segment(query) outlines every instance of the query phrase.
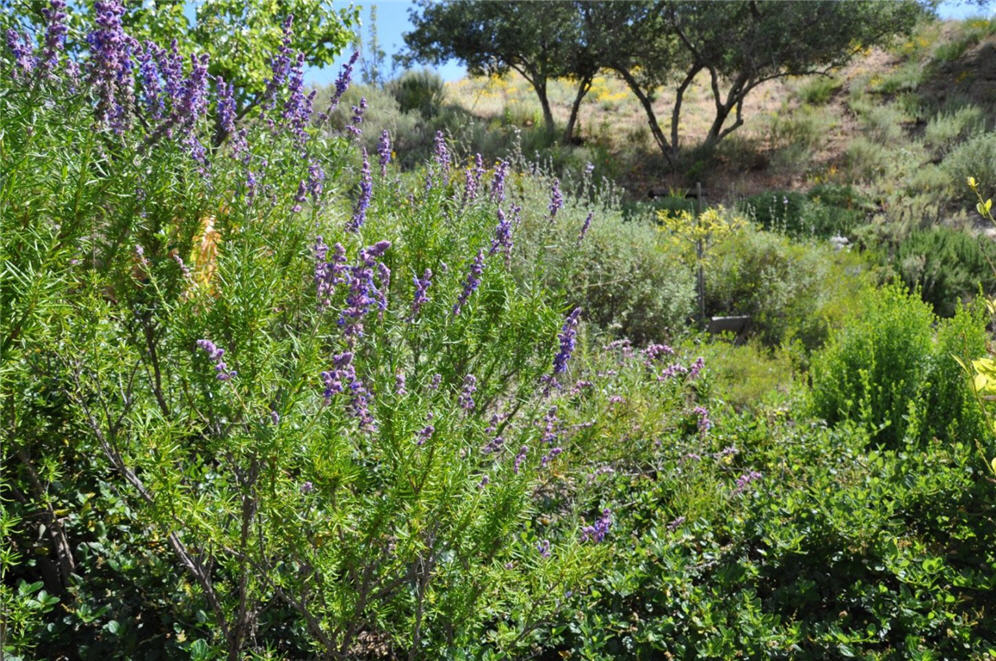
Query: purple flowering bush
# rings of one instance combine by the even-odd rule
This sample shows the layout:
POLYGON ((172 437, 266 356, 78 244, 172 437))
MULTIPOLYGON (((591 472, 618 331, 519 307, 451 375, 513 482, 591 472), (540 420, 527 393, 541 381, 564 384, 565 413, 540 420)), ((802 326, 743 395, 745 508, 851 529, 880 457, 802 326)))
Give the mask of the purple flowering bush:
MULTIPOLYGON (((530 252, 518 236, 530 224, 575 246, 587 228, 559 226, 572 218, 516 190, 509 164, 460 159, 439 133, 431 160, 413 174, 400 174, 392 163, 390 134, 377 133, 377 152, 363 149, 363 102, 340 131, 326 124, 348 84, 348 66, 327 105, 305 89, 290 19, 261 104, 241 118, 234 110, 231 83, 208 74, 208 57, 133 38, 122 26, 123 6, 110 0, 78 19, 88 32, 87 49, 73 54, 60 51, 62 4, 53 4, 52 23, 35 34, 12 34, 0 63, 2 278, 3 389, 8 427, 3 460, 9 490, 22 496, 12 552, 4 558, 4 602, 30 615, 10 639, 14 651, 144 654, 153 649, 236 659, 269 648, 290 656, 440 655, 519 654, 535 648, 535 633, 559 617, 571 595, 596 573, 612 541, 614 523, 589 477, 620 457, 606 440, 617 421, 601 414, 640 399, 612 369, 589 375, 582 361, 585 311, 581 302, 520 267, 530 252), (32 611, 13 586, 40 577, 62 611, 32 611), (23 559, 31 552, 44 557, 41 570, 23 559)), ((685 412, 686 365, 669 374, 639 364, 625 377, 673 391, 673 406, 685 412)))

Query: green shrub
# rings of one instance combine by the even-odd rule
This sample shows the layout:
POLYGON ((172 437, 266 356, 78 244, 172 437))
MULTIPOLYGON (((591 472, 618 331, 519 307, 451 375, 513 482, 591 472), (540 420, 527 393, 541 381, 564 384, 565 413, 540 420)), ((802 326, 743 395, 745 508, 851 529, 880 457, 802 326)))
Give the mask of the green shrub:
POLYGON ((966 178, 974 177, 982 190, 996 190, 996 132, 989 131, 976 134, 952 149, 944 159, 940 166, 949 178, 949 195, 955 200, 963 200, 967 203, 975 203, 975 198, 965 185, 966 178))
POLYGON ((952 319, 940 324, 935 343, 934 328, 936 318, 926 303, 897 285, 870 292, 863 297, 861 313, 835 333, 826 347, 812 361, 812 405, 815 413, 833 424, 847 421, 865 426, 873 442, 889 448, 902 448, 908 443, 921 444, 933 436, 948 441, 972 443, 980 432, 980 415, 969 397, 964 374, 951 356, 968 361, 985 347, 984 317, 978 308, 970 311, 960 308, 952 319))
POLYGON ((705 270, 706 290, 706 311, 708 316, 751 315, 751 330, 768 346, 776 346, 797 338, 809 351, 823 344, 829 330, 846 316, 856 294, 871 278, 871 272, 861 256, 836 249, 826 244, 799 244, 782 235, 748 229, 714 246, 705 270))
POLYGON ((986 120, 984 112, 975 105, 965 105, 951 112, 940 112, 933 116, 925 127, 924 138, 926 144, 934 153, 943 155, 948 152, 959 142, 984 129, 986 120))
POLYGON ((417 112, 425 119, 429 119, 437 114, 442 106, 445 99, 445 86, 442 77, 437 73, 428 69, 423 69, 416 71, 408 71, 398 78, 388 83, 387 88, 395 99, 401 112, 417 112))
POLYGON ((918 291, 924 300, 932 305, 935 313, 943 317, 952 317, 959 302, 977 296, 981 288, 986 293, 991 293, 996 287, 996 276, 993 272, 993 265, 996 261, 996 248, 991 240, 985 237, 977 237, 965 232, 944 227, 936 227, 926 230, 913 231, 898 247, 894 260, 895 267, 903 281, 911 291, 918 291))
POLYGON ((810 237, 829 238, 835 236, 848 236, 865 218, 865 201, 851 187, 827 186, 816 187, 807 194, 787 191, 774 191, 753 196, 739 203, 738 208, 749 218, 765 229, 796 237, 810 237))
POLYGON ((834 76, 816 76, 811 79, 802 85, 796 92, 802 102, 818 105, 826 104, 830 99, 842 86, 842 81, 834 76))

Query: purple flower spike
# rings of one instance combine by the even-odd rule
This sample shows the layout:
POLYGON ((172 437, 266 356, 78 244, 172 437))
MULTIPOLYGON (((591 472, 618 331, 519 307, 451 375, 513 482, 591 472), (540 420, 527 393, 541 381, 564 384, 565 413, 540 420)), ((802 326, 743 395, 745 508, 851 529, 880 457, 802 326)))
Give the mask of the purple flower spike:
POLYGON ((41 67, 45 75, 51 76, 58 64, 60 54, 63 50, 66 35, 68 31, 65 12, 66 4, 63 0, 51 0, 48 8, 41 10, 46 22, 46 30, 45 45, 41 59, 41 67))
POLYGON ((309 494, 314 491, 314 487, 311 481, 306 481, 301 485, 300 489, 302 494, 309 494))
POLYGON ((449 151, 446 144, 444 135, 442 131, 437 131, 435 136, 434 159, 442 174, 444 183, 449 183, 449 174, 451 163, 451 159, 449 151))
POLYGON ((470 271, 464 285, 464 288, 453 308, 452 312, 454 316, 459 315, 470 296, 476 290, 480 284, 484 268, 484 251, 480 250, 471 266, 470 271))
POLYGON ((529 449, 527 445, 523 445, 520 449, 516 456, 514 461, 514 465, 513 469, 515 474, 518 474, 520 470, 522 464, 525 460, 529 449))
POLYGON ((362 123, 364 113, 367 107, 367 102, 365 97, 361 97, 359 106, 352 106, 353 114, 350 124, 346 128, 353 136, 359 138, 362 134, 362 130, 360 127, 362 123))
POLYGON ((477 380, 475 376, 471 374, 467 374, 464 380, 463 388, 458 398, 459 405, 466 411, 472 411, 475 407, 475 403, 473 396, 477 389, 477 380))
POLYGON ((387 173, 387 167, 391 160, 391 145, 389 132, 385 128, 382 132, 378 146, 378 150, 379 162, 381 170, 381 177, 385 177, 387 173))
POLYGON ((225 352, 224 350, 216 346, 212 341, 205 339, 201 339, 196 342, 197 347, 205 351, 208 355, 211 361, 215 362, 216 378, 221 381, 227 381, 236 376, 237 372, 233 370, 229 370, 222 358, 225 352))
POLYGON ((16 64, 15 79, 21 75, 28 77, 34 70, 37 58, 34 55, 30 40, 14 29, 8 29, 6 32, 6 41, 7 47, 13 56, 16 64))
POLYGON ((330 101, 329 107, 326 116, 336 108, 342 96, 348 88, 351 80, 352 69, 359 57, 359 51, 354 51, 349 61, 341 67, 340 73, 335 83, 336 90, 330 101))
POLYGON ((603 512, 601 517, 592 525, 586 526, 582 528, 581 542, 590 541, 595 543, 599 543, 603 541, 611 526, 611 511, 606 508, 603 512))
POLYGON ((411 319, 414 319, 418 314, 423 304, 429 301, 429 297, 427 295, 427 291, 431 283, 431 279, 433 274, 431 270, 427 268, 424 273, 422 278, 418 278, 417 276, 413 276, 415 291, 412 306, 411 319))
POLYGON ((762 474, 756 471, 752 470, 742 475, 737 479, 735 487, 733 491, 733 495, 738 495, 744 493, 750 484, 762 478, 762 474))
POLYGON ((567 317, 563 325, 562 330, 559 336, 560 346, 560 350, 554 358, 553 367, 553 372, 555 375, 565 372, 567 368, 567 363, 571 356, 576 344, 576 329, 581 312, 581 308, 577 307, 567 317))
POLYGON ((346 229, 351 232, 358 232, 360 227, 365 223, 366 217, 366 213, 370 203, 372 195, 372 176, 366 150, 363 148, 363 162, 360 185, 360 194, 354 209, 353 215, 351 219, 347 224, 346 229))
POLYGON ((704 407, 698 406, 693 409, 693 411, 698 417, 698 428, 700 433, 704 434, 710 430, 713 426, 711 420, 710 421, 708 411, 704 407))
POLYGON ((544 539, 537 543, 537 549, 543 558, 549 558, 551 555, 551 544, 548 539, 544 539))
POLYGON ((124 32, 122 24, 124 8, 118 0, 97 0, 94 4, 96 29, 86 37, 91 50, 90 79, 96 90, 97 102, 96 116, 99 124, 110 126, 115 133, 122 134, 130 123, 128 113, 133 97, 133 84, 131 56, 137 45, 133 39, 124 32))
POLYGON ((554 179, 551 189, 551 200, 549 205, 550 219, 552 221, 562 207, 564 202, 559 185, 560 184, 559 179, 554 179))
POLYGON ((492 179, 491 188, 491 199, 495 202, 499 204, 504 201, 505 195, 505 180, 507 176, 509 167, 508 162, 500 160, 497 165, 492 179))
POLYGON ((435 431, 433 424, 428 424, 418 432, 416 439, 416 445, 421 446, 425 444, 425 442, 431 438, 435 431))
POLYGON ((591 222, 593 218, 593 212, 589 212, 583 225, 578 237, 579 244, 584 238, 588 231, 590 227, 591 222))

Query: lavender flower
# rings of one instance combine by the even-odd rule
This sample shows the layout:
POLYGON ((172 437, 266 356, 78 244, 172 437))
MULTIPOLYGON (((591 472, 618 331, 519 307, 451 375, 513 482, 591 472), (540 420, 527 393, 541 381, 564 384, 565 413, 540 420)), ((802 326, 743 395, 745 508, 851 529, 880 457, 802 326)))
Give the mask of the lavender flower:
POLYGON ((435 162, 439 167, 444 183, 449 183, 449 174, 451 162, 451 158, 447 148, 444 135, 442 131, 437 131, 435 136, 434 157, 435 162))
POLYGON ((26 77, 31 75, 35 67, 36 61, 31 44, 29 39, 14 29, 8 29, 6 32, 6 42, 8 49, 13 56, 16 66, 15 79, 22 74, 26 77))
POLYGON ((688 371, 688 379, 694 379, 698 377, 700 373, 704 366, 704 357, 698 357, 694 363, 690 367, 688 371))
POLYGON ((602 515, 593 525, 586 526, 582 528, 581 542, 591 541, 595 543, 599 543, 603 541, 611 526, 611 511, 607 508, 603 510, 602 515))
POLYGON ((441 374, 437 373, 431 377, 429 388, 433 391, 438 390, 439 386, 441 382, 441 374))
POLYGON ((541 466, 544 467, 557 456, 563 452, 563 448, 559 447, 555 447, 550 449, 550 451, 541 458, 541 466))
POLYGON ((435 430, 434 426, 432 424, 428 424, 420 430, 417 435, 416 441, 416 445, 421 446, 434 434, 435 430))
POLYGON ((385 128, 382 132, 378 146, 379 163, 381 168, 381 177, 385 177, 387 173, 387 167, 391 159, 391 149, 390 136, 389 132, 385 128))
POLYGON ((359 138, 362 134, 362 130, 359 126, 362 124, 364 112, 367 106, 367 102, 365 97, 361 97, 359 106, 352 106, 353 114, 350 124, 346 128, 353 136, 359 138))
POLYGON ((335 92, 330 100, 330 104, 326 115, 336 108, 342 96, 348 88, 350 84, 352 69, 359 57, 359 51, 354 51, 349 61, 341 67, 340 73, 335 83, 335 92))
POLYGON ((311 481, 306 481, 301 485, 300 490, 302 494, 309 494, 314 491, 314 487, 311 481))
POLYGON ((679 516, 668 523, 666 527, 668 531, 673 532, 679 527, 686 521, 686 516, 679 516))
POLYGON ((135 44, 133 39, 124 32, 121 20, 125 10, 119 0, 96 0, 94 5, 96 29, 87 36, 91 54, 90 79, 95 88, 98 101, 96 113, 98 123, 108 125, 118 134, 122 134, 129 124, 128 112, 133 96, 133 87, 131 54, 135 44))
POLYGON ((305 128, 311 117, 314 92, 305 97, 303 90, 304 86, 303 77, 304 53, 297 53, 294 63, 289 69, 288 84, 288 90, 289 94, 283 110, 282 116, 290 125, 291 130, 299 144, 303 144, 306 139, 305 128))
POLYGON ((490 482, 490 477, 486 474, 482 476, 482 477, 478 485, 478 490, 484 489, 490 482))
POLYGON ((362 150, 363 158, 363 162, 360 185, 360 194, 355 205, 352 218, 347 224, 346 229, 351 232, 357 233, 360 227, 365 223, 366 213, 370 203, 372 195, 372 179, 371 172, 366 150, 362 150))
POLYGON ((704 434, 713 427, 711 420, 710 421, 708 411, 704 407, 698 406, 693 409, 693 411, 698 417, 698 428, 700 433, 704 434))
POLYGON ((481 179, 484 173, 483 160, 479 152, 475 156, 475 164, 473 168, 467 168, 462 204, 466 204, 476 199, 481 179))
POLYGON ((522 445, 514 460, 514 465, 513 469, 515 474, 518 474, 520 470, 522 464, 525 460, 527 456, 529 448, 525 445, 522 445))
POLYGON ((742 475, 737 479, 735 488, 732 493, 734 495, 738 495, 744 493, 750 484, 762 478, 762 474, 756 471, 752 470, 742 475))
POLYGON ((578 239, 579 244, 583 240, 590 227, 593 217, 593 212, 589 212, 584 222, 579 234, 578 239))
POLYGON ((270 65, 273 76, 268 80, 264 95, 263 108, 268 109, 275 107, 277 91, 284 86, 291 71, 293 56, 293 52, 290 46, 293 36, 293 15, 288 15, 282 24, 283 36, 277 55, 270 60, 270 65))
POLYGON ((414 319, 418 314, 422 305, 428 301, 427 291, 431 283, 432 271, 427 268, 424 272, 423 277, 413 276, 415 291, 412 306, 411 319, 414 319))
POLYGON ((276 410, 271 409, 270 414, 271 423, 275 426, 279 424, 281 418, 279 414, 276 410))
POLYGON ((324 396, 326 404, 330 404, 333 395, 348 391, 352 395, 346 410, 358 419, 362 428, 370 428, 374 423, 368 407, 370 395, 362 382, 357 376, 353 362, 354 353, 347 351, 333 356, 333 369, 320 373, 325 386, 324 396))
POLYGON ((499 160, 492 179, 491 188, 491 199, 499 204, 504 201, 505 195, 505 180, 508 174, 509 164, 503 160, 499 160))
POLYGON ((559 179, 554 179, 551 189, 551 200, 549 205, 550 219, 552 221, 562 207, 564 202, 559 185, 560 184, 559 179))
POLYGON ((222 359, 225 351, 217 346, 209 340, 205 339, 201 339, 196 342, 196 345, 207 353, 209 357, 215 363, 216 378, 221 381, 226 381, 238 375, 236 371, 228 369, 226 364, 222 359))
POLYGON ((395 394, 398 396, 403 396, 407 394, 406 383, 406 378, 404 373, 400 370, 395 373, 395 394))
POLYGON ((303 209, 303 205, 307 199, 307 195, 308 187, 305 180, 299 181, 297 192, 295 196, 295 204, 290 211, 293 213, 298 213, 303 209))
POLYGON ((41 58, 41 70, 46 75, 52 75, 58 63, 59 55, 63 50, 65 38, 68 31, 65 12, 66 4, 63 0, 50 0, 49 8, 41 10, 46 22, 46 31, 45 44, 41 58))
POLYGON ((545 427, 544 432, 541 438, 541 443, 548 445, 552 445, 558 438, 558 429, 560 420, 557 414, 557 407, 553 406, 548 411, 544 418, 545 427))
POLYGON ((503 446, 504 442, 504 438, 501 436, 495 436, 488 444, 481 448, 481 452, 484 454, 491 454, 499 451, 503 446))
POLYGON ((475 376, 471 374, 467 374, 464 379, 463 388, 458 398, 459 405, 466 411, 470 411, 474 409, 475 403, 473 396, 477 389, 477 380, 475 376))
MULTIPOLYGON (((350 268, 348 275, 349 290, 346 297, 347 308, 340 315, 339 324, 345 326, 344 334, 350 341, 363 334, 362 318, 369 312, 372 305, 377 302, 382 310, 386 305, 386 299, 383 294, 377 287, 374 274, 377 261, 391 245, 389 241, 382 241, 360 250, 359 264, 350 268)), ((380 273, 381 287, 385 284, 383 270, 378 269, 380 273)))
POLYGON ((553 360, 553 374, 560 374, 566 371, 568 361, 575 347, 576 341, 576 329, 581 311, 581 307, 577 307, 567 316, 559 336, 560 346, 560 350, 553 360))
POLYGON ((479 250, 472 264, 462 291, 453 307, 452 312, 454 316, 459 315, 460 312, 472 293, 477 289, 480 284, 484 268, 484 250, 479 250))
POLYGON ((324 242, 322 236, 317 236, 313 249, 316 261, 314 275, 317 296, 320 310, 331 304, 331 296, 335 286, 348 281, 345 247, 338 243, 334 245, 334 255, 332 261, 326 261, 328 247, 324 242))
POLYGON ((510 218, 507 219, 503 211, 499 208, 497 211, 498 223, 495 228, 494 235, 488 254, 489 256, 494 255, 500 248, 506 256, 506 263, 510 260, 513 243, 512 236, 513 220, 510 218))
POLYGON ((664 356, 674 355, 675 351, 670 346, 663 344, 649 344, 642 352, 645 358, 644 365, 650 368, 654 366, 652 364, 664 356))
POLYGON ((549 558, 551 554, 551 544, 548 539, 544 539, 539 541, 536 546, 538 551, 543 558, 549 558))
MULTIPOLYGON (((147 41, 138 53, 139 71, 142 83, 142 98, 149 116, 157 120, 162 119, 165 109, 160 78, 160 69, 157 56, 160 50, 154 43, 147 41)), ((219 84, 219 116, 221 112, 222 103, 220 99, 221 94, 220 81, 219 84)))
POLYGON ((313 204, 317 205, 323 190, 323 184, 326 175, 323 168, 317 161, 311 160, 309 164, 309 171, 307 189, 312 198, 313 204))

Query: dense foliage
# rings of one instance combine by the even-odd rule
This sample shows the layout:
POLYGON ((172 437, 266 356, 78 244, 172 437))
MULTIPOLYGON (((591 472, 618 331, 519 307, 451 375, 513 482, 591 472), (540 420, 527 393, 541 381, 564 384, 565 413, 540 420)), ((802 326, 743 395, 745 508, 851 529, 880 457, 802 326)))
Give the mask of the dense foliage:
MULTIPOLYGON (((122 5, 110 0, 79 16, 54 1, 31 31, 10 30, 0 61, 0 531, 0 647, 13 658, 606 658, 983 656, 996 642, 995 492, 978 455, 994 455, 991 426, 960 369, 986 351, 983 309, 961 308, 945 322, 898 286, 876 291, 871 259, 820 242, 817 230, 804 245, 717 208, 697 219, 622 211, 613 188, 595 181, 591 167, 561 179, 514 148, 502 160, 487 161, 432 132, 427 160, 402 153, 390 130, 365 122, 367 100, 348 95, 352 61, 322 98, 304 90, 293 20, 288 18, 259 103, 239 107, 233 81, 210 75, 211 58, 156 44, 132 50, 122 5), (749 313, 763 342, 734 347, 693 333, 694 272, 705 263, 710 309, 749 313), (63 48, 66 24, 86 35, 77 48, 63 48)), ((849 192, 829 189, 800 203, 846 209, 849 192)), ((395 90, 420 112, 422 81, 395 90)))

